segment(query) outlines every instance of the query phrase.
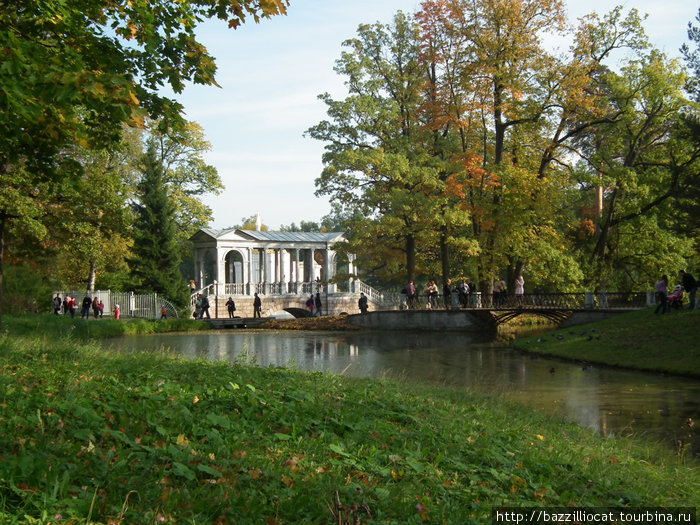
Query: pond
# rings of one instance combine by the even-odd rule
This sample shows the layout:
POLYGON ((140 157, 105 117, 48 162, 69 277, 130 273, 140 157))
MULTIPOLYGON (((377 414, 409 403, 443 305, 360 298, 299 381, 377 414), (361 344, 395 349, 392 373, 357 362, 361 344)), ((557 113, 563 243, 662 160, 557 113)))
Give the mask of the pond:
POLYGON ((687 378, 592 366, 538 357, 515 351, 506 344, 491 341, 486 337, 456 333, 399 333, 395 332, 347 333, 236 330, 215 332, 140 336, 127 336, 109 341, 112 348, 124 350, 155 350, 166 347, 187 358, 198 358, 214 361, 254 360, 259 366, 279 366, 360 377, 387 377, 435 383, 487 393, 495 393, 529 406, 566 417, 605 436, 628 435, 647 436, 667 443, 676 450, 685 447, 685 454, 700 458, 700 381, 687 378))

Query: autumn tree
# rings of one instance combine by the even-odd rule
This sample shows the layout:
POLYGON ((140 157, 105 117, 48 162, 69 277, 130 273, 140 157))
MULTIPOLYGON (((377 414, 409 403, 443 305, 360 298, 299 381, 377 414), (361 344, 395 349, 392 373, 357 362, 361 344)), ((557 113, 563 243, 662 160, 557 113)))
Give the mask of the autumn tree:
POLYGON ((175 207, 176 237, 179 244, 183 245, 197 230, 206 226, 212 218, 212 210, 201 202, 201 196, 208 193, 219 194, 224 188, 216 168, 204 161, 204 154, 211 150, 211 144, 206 140, 204 132, 199 123, 187 121, 180 128, 163 131, 156 121, 150 126, 147 137, 155 143, 158 160, 163 167, 168 193, 175 207))
POLYGON ((634 9, 624 18, 619 7, 601 19, 596 15, 585 17, 573 32, 565 24, 562 3, 556 0, 463 1, 459 0, 425 1, 419 14, 424 63, 431 72, 431 95, 425 106, 443 135, 453 134, 460 150, 452 158, 462 177, 458 186, 466 194, 472 224, 468 235, 474 238, 479 277, 486 292, 492 279, 505 273, 511 285, 525 267, 540 280, 565 287, 582 279, 567 232, 577 227, 569 206, 576 183, 574 172, 576 140, 593 137, 595 128, 619 121, 621 110, 608 102, 603 80, 612 51, 624 47, 638 52, 647 46, 638 15, 634 9), (557 55, 543 48, 542 37, 546 34, 571 36, 573 43, 569 53, 557 55))

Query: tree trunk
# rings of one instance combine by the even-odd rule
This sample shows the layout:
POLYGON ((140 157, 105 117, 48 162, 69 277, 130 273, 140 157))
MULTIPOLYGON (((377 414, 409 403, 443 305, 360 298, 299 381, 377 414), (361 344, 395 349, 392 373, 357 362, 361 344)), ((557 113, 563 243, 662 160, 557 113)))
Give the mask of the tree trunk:
POLYGON ((415 281, 415 237, 411 234, 406 235, 406 258, 407 278, 407 282, 415 281))
POLYGON ((95 286, 96 272, 96 264, 94 260, 90 262, 90 267, 89 276, 87 282, 87 291, 91 294, 93 294, 95 286))
POLYGON ((446 234, 443 232, 440 237, 440 247, 441 265, 442 275, 443 289, 450 277, 449 250, 447 242, 446 234))

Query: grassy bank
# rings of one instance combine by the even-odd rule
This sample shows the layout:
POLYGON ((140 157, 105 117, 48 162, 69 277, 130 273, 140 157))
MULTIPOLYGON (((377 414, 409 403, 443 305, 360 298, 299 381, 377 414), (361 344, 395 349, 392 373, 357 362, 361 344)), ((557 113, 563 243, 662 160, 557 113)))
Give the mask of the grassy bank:
POLYGON ((41 334, 51 337, 59 338, 68 336, 84 340, 93 339, 99 339, 124 335, 198 331, 212 329, 208 323, 191 319, 166 319, 162 320, 132 319, 117 320, 110 318, 85 320, 78 317, 60 316, 46 314, 44 315, 3 316, 3 332, 13 336, 35 336, 41 334))
POLYGON ((673 311, 663 315, 654 315, 652 308, 623 314, 595 323, 560 329, 545 334, 519 339, 514 344, 514 348, 538 354, 635 369, 664 372, 700 377, 700 311, 673 311))
POLYGON ((396 524, 489 522, 492 507, 533 505, 622 506, 700 506, 700 476, 697 464, 671 455, 665 448, 641 441, 600 439, 591 432, 518 406, 456 390, 268 368, 177 360, 166 355, 120 355, 102 351, 96 344, 65 337, 47 339, 1 336, 0 341, 0 522, 4 524, 35 523, 82 524, 173 523, 210 524, 369 523, 396 524))

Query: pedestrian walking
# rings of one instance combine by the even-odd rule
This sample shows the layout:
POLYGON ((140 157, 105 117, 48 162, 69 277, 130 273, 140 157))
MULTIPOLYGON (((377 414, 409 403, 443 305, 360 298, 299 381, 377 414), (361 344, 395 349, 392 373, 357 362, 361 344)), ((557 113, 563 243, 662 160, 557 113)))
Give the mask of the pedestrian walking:
POLYGON ((360 310, 361 314, 366 314, 368 311, 368 302, 367 298, 364 293, 360 293, 360 297, 358 301, 358 306, 360 310))
POLYGON ((667 275, 663 275, 661 279, 656 283, 655 287, 658 304, 656 308, 654 313, 658 315, 659 309, 662 309, 662 314, 666 314, 668 300, 667 293, 668 283, 668 279, 667 275))
POLYGON ((320 294, 321 293, 317 292, 315 297, 315 301, 316 316, 321 316, 322 314, 322 303, 321 299, 320 294))
POLYGON ((227 308, 228 312, 229 318, 234 318, 234 313, 236 309, 235 303, 232 298, 230 296, 225 304, 227 308))
POLYGON ((254 296, 254 300, 253 304, 254 308, 254 318, 261 318, 261 300, 257 293, 255 293, 254 296))

